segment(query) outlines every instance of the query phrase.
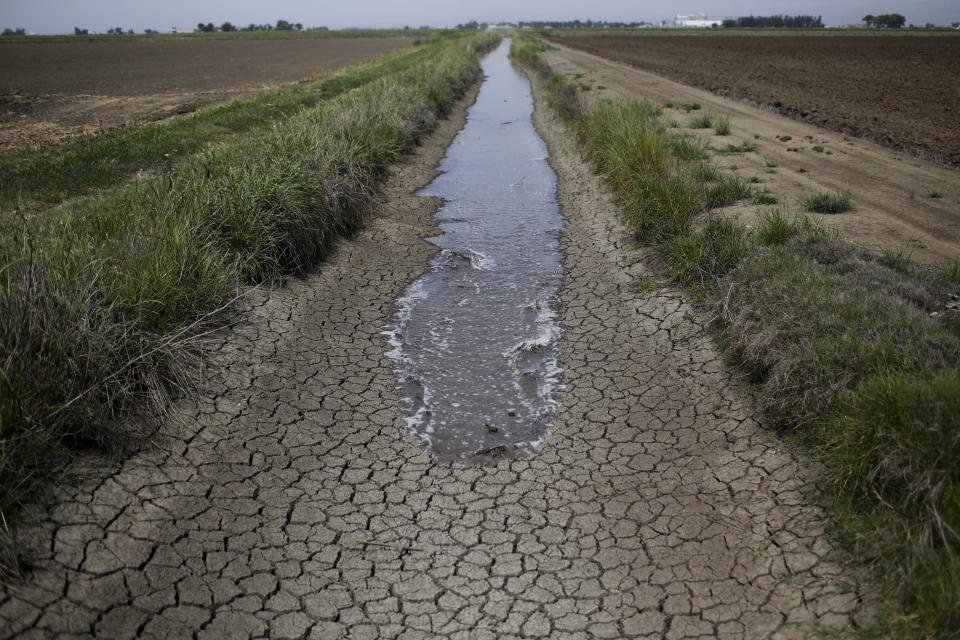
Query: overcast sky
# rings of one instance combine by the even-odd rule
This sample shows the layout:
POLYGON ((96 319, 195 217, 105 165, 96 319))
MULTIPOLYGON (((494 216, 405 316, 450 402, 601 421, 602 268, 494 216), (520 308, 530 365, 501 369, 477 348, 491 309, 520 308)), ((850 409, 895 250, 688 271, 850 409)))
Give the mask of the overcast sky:
POLYGON ((72 33, 75 26, 101 32, 116 26, 141 32, 147 28, 168 32, 172 27, 193 28, 199 22, 220 24, 226 20, 240 26, 252 23, 274 23, 279 19, 303 23, 304 27, 325 25, 333 29, 356 27, 382 28, 425 25, 440 27, 476 20, 482 22, 590 19, 594 20, 655 22, 673 18, 676 13, 707 12, 711 18, 780 14, 822 15, 827 26, 858 23, 865 14, 900 13, 906 16, 907 22, 922 25, 930 21, 944 26, 960 20, 960 2, 956 0, 718 0, 678 0, 676 4, 647 0, 490 0, 468 2, 453 0, 410 0, 403 2, 386 0, 0 0, 0 27, 22 28, 35 33, 72 33))

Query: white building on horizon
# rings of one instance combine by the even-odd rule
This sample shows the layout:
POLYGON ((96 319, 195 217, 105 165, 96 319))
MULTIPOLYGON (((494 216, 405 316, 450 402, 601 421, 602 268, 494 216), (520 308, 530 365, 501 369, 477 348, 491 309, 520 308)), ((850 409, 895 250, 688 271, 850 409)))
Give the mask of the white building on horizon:
POLYGON ((677 14, 673 24, 677 27, 696 28, 707 28, 718 27, 722 25, 722 20, 718 19, 710 19, 707 13, 700 13, 685 15, 677 14))

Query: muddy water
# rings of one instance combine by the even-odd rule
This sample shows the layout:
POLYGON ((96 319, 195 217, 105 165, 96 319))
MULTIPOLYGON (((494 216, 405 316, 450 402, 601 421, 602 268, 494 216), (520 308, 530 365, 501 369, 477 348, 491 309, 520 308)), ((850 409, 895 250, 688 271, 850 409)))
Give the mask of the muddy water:
POLYGON ((419 194, 445 200, 436 217, 441 234, 428 239, 442 250, 431 262, 431 269, 409 287, 398 303, 399 310, 389 334, 400 389, 408 410, 408 425, 438 460, 446 462, 480 463, 531 452, 547 432, 557 377, 557 339, 560 334, 551 305, 563 277, 557 237, 564 223, 556 199, 556 176, 547 161, 548 149, 532 125, 533 101, 528 77, 508 59, 509 40, 482 61, 486 77, 466 124, 448 150, 439 168, 442 173, 419 194))

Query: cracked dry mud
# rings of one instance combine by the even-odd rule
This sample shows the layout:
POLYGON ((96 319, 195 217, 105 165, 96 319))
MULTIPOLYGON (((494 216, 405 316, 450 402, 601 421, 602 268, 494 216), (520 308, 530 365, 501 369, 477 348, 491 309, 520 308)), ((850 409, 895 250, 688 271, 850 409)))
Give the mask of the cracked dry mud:
POLYGON ((152 448, 120 462, 100 464, 78 491, 61 490, 47 517, 19 535, 35 566, 24 583, 5 589, 0 602, 2 636, 42 637, 305 638, 421 638, 806 637, 818 626, 847 628, 863 606, 853 573, 830 561, 822 514, 803 497, 810 475, 757 423, 749 397, 725 368, 695 312, 672 291, 636 295, 628 284, 646 269, 627 247, 609 196, 580 160, 558 122, 539 109, 536 124, 550 147, 568 225, 562 235, 566 275, 560 298, 562 385, 554 427, 535 454, 489 466, 459 467, 435 463, 406 430, 382 331, 406 285, 422 271, 434 248, 419 239, 431 233, 434 202, 409 195, 426 181, 463 118, 457 114, 392 178, 384 210, 311 275, 280 290, 257 292, 240 324, 222 332, 200 399, 180 407, 180 423, 152 448))

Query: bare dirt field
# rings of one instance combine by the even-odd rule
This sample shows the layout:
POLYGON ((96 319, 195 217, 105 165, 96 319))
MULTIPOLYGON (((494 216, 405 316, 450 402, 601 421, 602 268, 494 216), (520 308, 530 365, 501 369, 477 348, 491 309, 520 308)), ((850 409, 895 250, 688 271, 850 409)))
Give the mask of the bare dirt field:
MULTIPOLYGON (((925 161, 868 141, 851 138, 735 100, 710 93, 632 66, 561 45, 543 55, 553 69, 592 88, 579 94, 589 102, 604 98, 645 98, 661 104, 673 103, 674 107, 665 110, 664 118, 682 132, 702 136, 714 152, 717 164, 737 171, 742 177, 758 180, 757 188, 770 190, 780 201, 773 207, 802 212, 804 197, 820 190, 850 192, 856 210, 822 218, 824 224, 836 229, 857 244, 874 249, 901 252, 925 263, 960 259, 960 170, 925 161), (713 129, 694 129, 689 126, 692 118, 703 113, 726 114, 732 118, 731 135, 715 135, 713 129), (746 153, 728 153, 728 145, 740 146, 744 142, 756 148, 746 153), (687 113, 680 105, 698 102, 703 109, 687 113)), ((745 202, 721 211, 750 223, 762 208, 745 202)))
POLYGON ((79 135, 154 121, 220 102, 308 79, 408 46, 412 38, 368 38, 148 41, 8 44, 0 47, 0 153, 29 145, 53 143, 79 135))
POLYGON ((671 35, 552 36, 552 40, 722 95, 745 99, 773 107, 782 114, 837 131, 868 139, 912 153, 926 154, 952 165, 960 165, 960 129, 957 125, 960 85, 950 79, 960 76, 960 36, 818 36, 810 35, 765 36, 705 34, 701 36, 671 35))

